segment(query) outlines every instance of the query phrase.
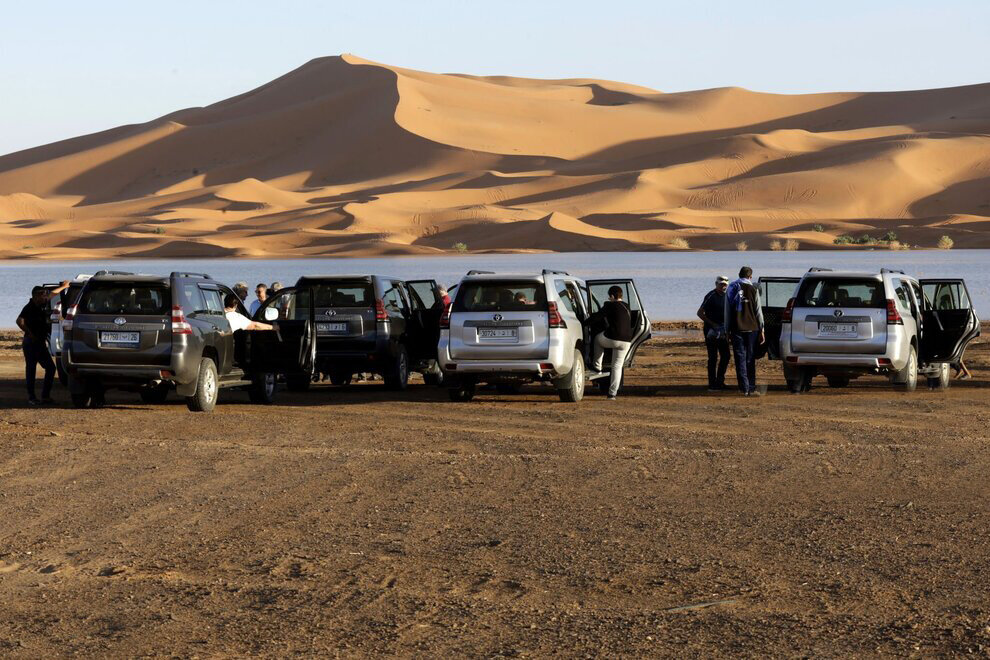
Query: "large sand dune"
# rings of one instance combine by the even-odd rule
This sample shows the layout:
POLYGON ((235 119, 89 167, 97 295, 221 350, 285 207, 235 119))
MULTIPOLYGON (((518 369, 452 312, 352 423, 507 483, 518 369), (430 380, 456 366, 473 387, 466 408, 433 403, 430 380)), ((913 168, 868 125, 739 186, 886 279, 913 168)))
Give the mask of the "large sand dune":
POLYGON ((668 249, 733 249, 742 240, 755 250, 791 238, 804 248, 832 247, 837 234, 881 236, 892 230, 903 243, 931 248, 945 234, 959 247, 990 247, 990 85, 907 92, 770 95, 734 88, 667 94, 632 85, 596 80, 539 80, 422 73, 347 56, 317 59, 257 89, 207 107, 182 110, 145 124, 121 127, 0 157, 0 257, 213 256, 292 256, 437 253, 463 242, 471 250, 645 250, 668 249))

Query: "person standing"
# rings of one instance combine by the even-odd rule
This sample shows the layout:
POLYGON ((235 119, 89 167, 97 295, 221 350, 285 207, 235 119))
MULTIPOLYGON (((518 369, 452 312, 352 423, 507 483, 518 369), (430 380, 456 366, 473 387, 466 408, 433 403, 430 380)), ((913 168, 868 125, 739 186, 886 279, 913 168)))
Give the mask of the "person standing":
POLYGON ((274 281, 268 288, 268 294, 272 294, 276 293, 284 287, 280 281, 274 281))
POLYGON ((703 331, 708 357, 707 365, 708 381, 708 392, 725 390, 725 374, 727 369, 729 357, 729 342, 725 326, 725 296, 729 283, 728 277, 721 275, 715 278, 715 288, 706 294, 696 315, 703 321, 703 331))
POLYGON ((25 378, 29 405, 49 404, 53 402, 51 395, 56 369, 48 348, 51 325, 49 302, 69 287, 69 281, 63 281, 59 287, 49 290, 41 286, 35 286, 32 290, 32 297, 22 310, 16 320, 16 324, 24 333, 22 348, 25 360, 25 378), (35 384, 36 378, 36 368, 40 364, 45 373, 40 403, 36 396, 35 384))
POLYGON ((589 320, 593 326, 601 322, 605 322, 605 330, 594 337, 592 372, 588 375, 592 378, 604 376, 601 370, 605 349, 612 349, 612 359, 608 400, 615 400, 622 381, 624 363, 631 346, 633 335, 631 311, 629 305, 622 300, 623 292, 620 286, 611 286, 608 291, 609 299, 589 320))
POLYGON ((256 284, 256 299, 252 301, 249 307, 249 313, 252 318, 260 307, 267 299, 267 293, 268 289, 267 285, 263 283, 256 284))
POLYGON ((739 389, 746 396, 759 396, 760 392, 756 388, 756 347, 765 342, 764 321, 758 291, 752 282, 752 268, 745 266, 739 270, 739 278, 728 286, 725 298, 724 316, 726 328, 732 344, 739 389))
POLYGON ((233 290, 238 296, 242 303, 246 302, 246 299, 248 295, 248 284, 244 281, 239 281, 233 286, 233 290))

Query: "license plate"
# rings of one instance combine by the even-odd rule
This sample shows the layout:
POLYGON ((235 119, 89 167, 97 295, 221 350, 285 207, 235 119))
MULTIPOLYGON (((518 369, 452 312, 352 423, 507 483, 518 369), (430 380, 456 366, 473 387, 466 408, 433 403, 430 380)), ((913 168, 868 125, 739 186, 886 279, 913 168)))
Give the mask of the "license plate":
POLYGON ((101 344, 140 344, 140 332, 100 332, 100 340, 101 344))
POLYGON ((518 328, 478 328, 478 337, 482 339, 518 339, 518 328))
POLYGON ((827 335, 835 335, 844 336, 854 334, 857 332, 857 325, 852 323, 821 323, 819 327, 820 334, 827 335))
POLYGON ((317 323, 317 331, 326 333, 337 332, 347 332, 347 323, 317 323))

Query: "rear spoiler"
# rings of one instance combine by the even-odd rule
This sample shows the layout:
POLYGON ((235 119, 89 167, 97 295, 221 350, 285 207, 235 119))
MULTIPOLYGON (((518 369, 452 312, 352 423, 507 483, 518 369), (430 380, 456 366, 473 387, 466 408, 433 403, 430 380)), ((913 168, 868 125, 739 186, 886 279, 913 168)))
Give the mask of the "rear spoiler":
MULTIPOLYGON (((170 272, 170 278, 183 277, 196 277, 206 279, 213 279, 207 274, 203 273, 181 272, 170 272)), ((118 273, 121 274, 131 274, 129 273, 118 273)))

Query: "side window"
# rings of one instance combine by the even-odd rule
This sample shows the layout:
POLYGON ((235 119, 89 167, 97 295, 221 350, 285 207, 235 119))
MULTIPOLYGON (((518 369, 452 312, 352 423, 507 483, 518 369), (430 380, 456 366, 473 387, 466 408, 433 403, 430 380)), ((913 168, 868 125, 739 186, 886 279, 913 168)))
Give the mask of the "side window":
POLYGON ((403 310, 406 306, 399 288, 393 282, 391 287, 384 293, 382 298, 386 312, 389 314, 403 314, 403 310))
POLYGON ((557 294, 565 310, 572 314, 576 314, 576 303, 572 296, 572 292, 568 289, 566 281, 557 281, 557 294))
POLYGON ((184 310, 188 313, 209 313, 203 294, 199 287, 194 283, 184 282, 179 287, 179 301, 184 310))
POLYGON ((219 315, 223 315, 223 306, 220 292, 214 289, 201 289, 202 295, 205 300, 206 309, 211 313, 219 315))
POLYGON ((585 320, 586 316, 582 301, 582 297, 576 285, 573 281, 567 281, 566 286, 574 303, 575 313, 580 320, 585 320))
POLYGON ((952 310, 969 309, 971 305, 965 289, 960 282, 937 282, 933 283, 924 283, 923 288, 926 298, 934 310, 952 310))
MULTIPOLYGON (((221 288, 216 292, 220 302, 220 314, 224 314, 224 308, 223 301, 227 295, 232 295, 233 291, 227 288, 221 288)), ((238 298, 238 303, 237 310, 243 315, 249 318, 251 317, 242 301, 238 298)))
POLYGON ((894 288, 895 293, 903 309, 910 310, 911 308, 909 301, 908 293, 904 284, 900 279, 892 279, 891 283, 894 288))

